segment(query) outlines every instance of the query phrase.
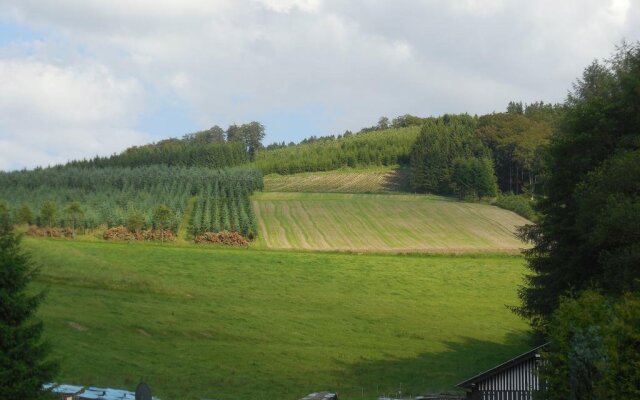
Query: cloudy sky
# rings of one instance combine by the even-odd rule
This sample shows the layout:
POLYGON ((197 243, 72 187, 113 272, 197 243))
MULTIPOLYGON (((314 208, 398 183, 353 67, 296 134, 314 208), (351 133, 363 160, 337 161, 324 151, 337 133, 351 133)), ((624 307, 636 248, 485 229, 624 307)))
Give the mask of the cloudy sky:
POLYGON ((127 147, 218 125, 259 120, 268 128, 266 142, 299 140, 307 136, 338 133, 374 124, 381 115, 392 117, 408 113, 423 116, 452 112, 484 113, 503 110, 508 100, 561 102, 574 81, 594 58, 606 58, 622 40, 640 40, 640 0, 396 0, 390 1, 252 0, 0 0, 0 168, 5 170, 64 162, 70 159, 112 154, 127 147))

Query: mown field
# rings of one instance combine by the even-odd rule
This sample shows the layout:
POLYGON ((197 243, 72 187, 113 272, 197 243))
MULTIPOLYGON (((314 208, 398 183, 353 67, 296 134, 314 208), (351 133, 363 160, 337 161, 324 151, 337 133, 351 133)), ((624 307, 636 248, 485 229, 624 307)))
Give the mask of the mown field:
POLYGON ((273 192, 315 192, 362 193, 381 193, 403 191, 408 191, 408 171, 397 166, 381 167, 357 169, 345 169, 323 172, 312 172, 289 175, 270 174, 264 177, 264 191, 273 192))
POLYGON ((285 249, 398 252, 517 252, 525 246, 514 234, 516 227, 529 222, 512 212, 484 204, 460 202, 438 196, 411 195, 313 193, 256 193, 252 199, 258 221, 258 248, 285 249))
POLYGON ((526 349, 525 324, 504 307, 517 302, 515 288, 521 281, 524 269, 521 257, 502 255, 466 256, 399 256, 241 250, 172 245, 117 243, 25 238, 24 245, 42 267, 36 286, 48 288, 48 296, 39 312, 56 357, 62 360, 61 382, 133 389, 139 380, 146 380, 161 399, 223 398, 228 399, 296 399, 313 390, 335 389, 342 399, 356 399, 399 391, 412 394, 452 389, 455 383, 526 349))

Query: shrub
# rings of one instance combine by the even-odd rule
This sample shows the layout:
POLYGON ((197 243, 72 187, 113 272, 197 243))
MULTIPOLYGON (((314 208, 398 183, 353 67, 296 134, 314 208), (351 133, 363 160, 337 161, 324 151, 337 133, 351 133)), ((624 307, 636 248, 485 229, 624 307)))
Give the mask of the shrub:
POLYGON ((522 195, 517 195, 510 193, 506 194, 501 194, 497 199, 494 204, 496 206, 508 210, 512 211, 521 216, 535 222, 538 217, 536 213, 533 208, 533 202, 526 197, 522 195))

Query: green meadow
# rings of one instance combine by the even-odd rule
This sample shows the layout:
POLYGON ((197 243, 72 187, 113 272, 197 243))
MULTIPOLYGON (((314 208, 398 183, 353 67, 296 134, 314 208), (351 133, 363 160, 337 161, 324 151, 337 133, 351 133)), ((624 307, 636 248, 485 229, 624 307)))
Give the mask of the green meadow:
POLYGON ((141 243, 137 244, 25 238, 23 244, 42 268, 35 286, 48 289, 48 296, 38 312, 56 358, 61 360, 60 382, 133 389, 140 380, 147 381, 161 399, 223 398, 228 399, 297 399, 311 391, 336 390, 342 399, 358 399, 401 391, 407 394, 454 390, 454 384, 527 349, 526 325, 504 306, 517 303, 516 291, 525 270, 522 257, 507 255, 400 255, 293 252, 141 243))
POLYGON ((258 237, 255 246, 260 248, 279 249, 368 252, 438 252, 442 253, 487 252, 504 252, 517 253, 526 245, 515 236, 516 228, 531 222, 514 213, 488 204, 460 202, 450 198, 438 196, 405 194, 361 194, 331 193, 257 192, 252 197, 258 224, 258 237))

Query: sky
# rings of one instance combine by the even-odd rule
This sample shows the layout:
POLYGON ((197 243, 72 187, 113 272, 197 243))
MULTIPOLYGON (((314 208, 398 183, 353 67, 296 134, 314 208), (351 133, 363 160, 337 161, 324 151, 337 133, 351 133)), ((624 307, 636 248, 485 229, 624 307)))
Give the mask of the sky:
POLYGON ((120 152, 128 147, 221 125, 259 121, 266 126, 265 143, 297 141, 312 135, 336 134, 376 124, 380 116, 394 117, 408 113, 423 116, 465 112, 476 115, 503 111, 509 101, 562 103, 575 80, 594 59, 607 59, 622 41, 634 42, 640 39, 640 0, 371 0, 367 1, 297 0, 0 0, 0 170, 30 168, 120 152))

